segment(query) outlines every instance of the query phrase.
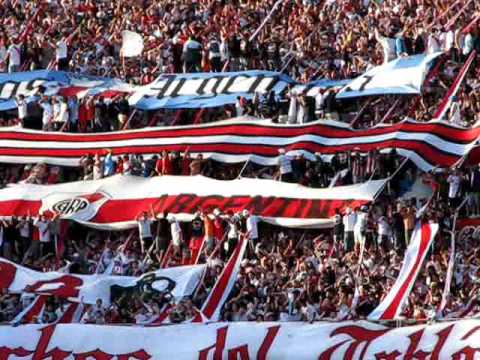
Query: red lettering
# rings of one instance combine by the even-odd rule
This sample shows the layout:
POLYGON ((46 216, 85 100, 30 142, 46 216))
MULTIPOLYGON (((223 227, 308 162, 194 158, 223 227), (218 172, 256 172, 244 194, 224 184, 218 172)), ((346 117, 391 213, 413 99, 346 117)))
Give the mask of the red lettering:
POLYGON ((11 349, 4 346, 3 346, 1 347, 0 348, 0 360, 8 360, 11 355, 17 357, 25 357, 32 354, 34 352, 24 349, 23 347, 11 349))
POLYGON ((334 353, 340 346, 347 342, 351 342, 350 343, 343 357, 344 360, 352 360, 358 347, 364 343, 364 346, 359 359, 364 359, 367 350, 372 341, 373 341, 390 331, 389 329, 381 330, 371 330, 363 327, 352 325, 354 326, 346 326, 335 329, 330 335, 330 337, 338 335, 349 335, 354 341, 345 341, 343 343, 337 344, 328 349, 320 355, 319 360, 331 360, 334 353))
POLYGON ((119 355, 117 356, 118 360, 129 360, 132 358, 140 360, 148 360, 152 358, 150 354, 143 350, 140 350, 138 351, 126 354, 119 355))
POLYGON ((189 213, 189 212, 185 210, 193 200, 196 196, 192 194, 181 194, 183 195, 179 195, 176 199, 176 201, 170 212, 175 214, 182 213, 189 213))
POLYGON ((50 341, 55 329, 55 325, 51 325, 45 327, 40 330, 41 334, 40 338, 33 355, 32 360, 42 360, 46 359, 57 360, 62 360, 68 357, 72 353, 55 348, 48 352, 47 351, 50 341))
POLYGON ((228 331, 228 326, 226 326, 221 328, 217 329, 217 334, 215 343, 211 346, 204 349, 200 350, 199 355, 199 360, 207 360, 209 352, 214 349, 213 355, 213 359, 216 360, 222 360, 222 354, 225 347, 227 333, 228 331))
POLYGON ((439 338, 431 355, 431 360, 440 360, 440 354, 443 347, 446 343, 449 336, 454 326, 453 324, 452 324, 435 334, 439 337, 439 338))
MULTIPOLYGON (((473 348, 469 346, 467 346, 461 349, 452 356, 452 360, 475 360, 477 352, 478 353, 480 353, 480 348, 473 348)), ((466 333, 461 339, 462 341, 466 340, 470 337, 480 329, 480 326, 476 326, 466 333)))
POLYGON ((378 353, 380 354, 375 354, 375 359, 378 360, 396 360, 402 354, 398 351, 396 350, 388 354, 386 352, 378 353))
POLYGON ((109 360, 113 358, 113 356, 105 353, 99 349, 89 352, 75 354, 74 357, 75 360, 87 360, 91 358, 98 360, 109 360))
POLYGON ((48 294, 65 298, 72 297, 79 297, 79 287, 83 284, 83 280, 77 277, 70 275, 65 275, 58 278, 45 281, 39 281, 34 284, 29 286, 25 288, 25 291, 40 294, 48 294), (41 288, 48 284, 57 284, 57 288, 48 287, 48 289, 42 290, 41 288))
POLYGON ((248 350, 248 345, 242 345, 242 346, 231 349, 228 352, 228 360, 238 360, 236 359, 245 360, 250 360, 248 350))
POLYGON ((423 335, 424 331, 424 329, 422 329, 418 331, 407 337, 410 339, 410 344, 405 355, 404 359, 407 360, 426 360, 430 353, 425 352, 422 350, 417 350, 418 345, 423 335))
POLYGON ((268 351, 269 351, 280 329, 280 326, 276 326, 268 328, 267 334, 264 339, 259 349, 257 356, 257 360, 266 360, 267 358, 268 351))

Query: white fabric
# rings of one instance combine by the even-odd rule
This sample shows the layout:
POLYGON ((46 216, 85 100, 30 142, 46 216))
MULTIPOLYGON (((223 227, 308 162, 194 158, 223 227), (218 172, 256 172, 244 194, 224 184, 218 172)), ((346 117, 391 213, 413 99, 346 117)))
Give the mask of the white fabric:
POLYGON ((143 51, 144 45, 143 38, 140 34, 130 31, 126 30, 122 32, 122 46, 120 52, 122 57, 133 57, 140 56, 143 51))
POLYGON ((31 213, 35 212, 35 206, 40 206, 41 211, 59 212, 61 219, 71 219, 88 225, 109 229, 123 229, 137 227, 137 215, 151 204, 157 212, 156 206, 166 206, 160 210, 174 214, 179 221, 192 221, 197 207, 205 200, 211 205, 217 203, 220 208, 225 201, 221 199, 236 197, 242 199, 222 210, 241 211, 245 209, 252 211, 263 220, 282 226, 321 227, 333 225, 330 216, 334 215, 334 209, 326 208, 324 213, 314 213, 307 218, 300 209, 297 215, 282 215, 289 201, 303 201, 305 205, 311 202, 319 207, 328 205, 326 200, 337 200, 339 206, 347 207, 353 201, 368 203, 372 201, 385 184, 385 180, 376 180, 365 183, 324 189, 315 189, 299 185, 270 180, 243 178, 230 181, 222 181, 200 176, 165 176, 149 178, 121 175, 117 175, 103 179, 51 185, 11 184, 0 191, 0 216, 22 216, 26 214, 8 212, 19 210, 22 206, 31 207, 31 213), (182 200, 184 208, 176 210, 167 206, 164 201, 167 196, 174 200, 182 200), (1 206, 4 201, 18 201, 17 206, 12 207, 1 206), (266 212, 269 206, 279 207, 274 216, 266 212), (131 219, 126 220, 124 214, 128 211, 131 215, 131 219), (109 209, 104 209, 110 201, 109 209), (197 197, 192 199, 192 193, 197 197))
POLYGON ((236 354, 235 359, 247 359, 238 354, 249 354, 248 359, 293 359, 299 360, 312 359, 381 359, 390 354, 394 354, 393 359, 407 359, 419 354, 425 358, 446 359, 466 359, 465 354, 472 354, 473 360, 478 344, 478 328, 480 320, 463 320, 453 322, 401 327, 390 327, 365 321, 327 322, 318 322, 311 324, 303 322, 239 322, 231 323, 223 322, 207 324, 185 324, 156 327, 109 325, 57 324, 54 328, 43 325, 28 325, 13 327, 5 327, 0 333, 0 342, 4 348, 5 354, 11 354, 20 349, 29 355, 21 357, 12 356, 8 358, 40 359, 47 358, 46 353, 57 354, 59 359, 66 354, 64 358, 115 359, 164 359, 187 360, 200 358, 209 359, 228 359, 228 354, 236 354))
POLYGON ((165 276, 175 283, 171 293, 176 300, 192 294, 202 276, 205 265, 182 266, 178 267, 158 270, 153 273, 148 273, 139 277, 127 276, 111 276, 102 274, 86 275, 69 274, 70 282, 63 280, 66 274, 58 272, 39 272, 21 266, 0 257, 0 277, 5 280, 3 284, 9 292, 19 294, 25 292, 27 288, 31 292, 38 294, 58 295, 74 302, 82 302, 86 304, 96 304, 97 299, 101 299, 104 306, 110 305, 111 286, 132 287, 139 283, 142 279, 147 278, 153 274, 160 279, 151 284, 154 289, 162 292, 165 288, 165 281, 160 278, 165 276))
POLYGON ((375 95, 398 94, 420 94, 423 83, 431 63, 434 59, 442 54, 440 51, 429 55, 417 55, 404 58, 399 58, 370 70, 355 79, 346 86, 342 88, 336 97, 341 99, 354 97, 375 95))

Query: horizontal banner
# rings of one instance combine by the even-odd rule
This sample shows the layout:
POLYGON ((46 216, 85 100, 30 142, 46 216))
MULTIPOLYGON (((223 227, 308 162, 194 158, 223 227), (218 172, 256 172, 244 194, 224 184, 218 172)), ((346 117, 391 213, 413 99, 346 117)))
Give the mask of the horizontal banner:
POLYGON ((51 295, 67 299, 73 302, 82 302, 86 304, 95 304, 98 299, 102 299, 104 305, 109 304, 119 297, 130 293, 132 294, 146 291, 171 296, 177 300, 192 294, 199 282, 205 269, 205 265, 184 266, 158 270, 138 277, 105 275, 103 274, 87 275, 67 274, 59 272, 40 272, 29 269, 4 259, 0 258, 0 288, 10 293, 32 293, 40 295, 51 295))
POLYGON ((102 180, 83 181, 53 185, 12 184, 0 190, 0 217, 35 215, 43 212, 60 214, 61 218, 74 220, 84 224, 106 229, 123 229, 137 226, 136 220, 141 212, 153 210, 161 214, 173 214, 180 220, 191 220, 200 208, 211 212, 215 207, 225 212, 230 211, 239 212, 245 209, 267 221, 279 225, 297 227, 317 227, 330 226, 336 209, 354 208, 372 202, 377 194, 384 186, 385 180, 371 181, 361 184, 322 189, 309 188, 299 185, 270 180, 244 178, 230 181, 217 180, 201 176, 160 176, 147 178, 125 175, 116 175, 102 180))
POLYGON ((390 328, 366 322, 316 323, 224 323, 175 325, 156 327, 89 325, 78 324, 5 326, 0 328, 0 352, 3 359, 42 359, 51 358, 56 360, 71 359, 117 359, 121 360, 174 359, 178 360, 237 359, 245 360, 252 359, 266 360, 287 359, 351 360, 390 359, 475 360, 480 353, 480 321, 466 320, 457 322, 398 328, 390 328))
POLYGON ((50 96, 56 95, 67 96, 78 96, 106 94, 110 96, 117 95, 123 93, 133 93, 136 88, 118 79, 98 77, 80 74, 57 71, 41 70, 37 71, 9 73, 0 74, 0 111, 12 110, 17 108, 15 100, 19 95, 24 95, 27 99, 44 94, 50 96))
POLYGON ((355 130, 344 123, 332 121, 319 121, 303 125, 286 125, 274 124, 267 120, 256 120, 253 118, 243 117, 235 119, 200 125, 148 128, 139 130, 92 134, 76 134, 35 131, 13 127, 0 129, 0 162, 17 163, 43 162, 54 165, 78 166, 80 158, 88 153, 93 154, 110 149, 114 155, 141 154, 146 157, 166 151, 188 151, 193 155, 202 153, 204 157, 227 163, 235 163, 249 161, 264 165, 277 165, 281 148, 285 149, 288 155, 304 154, 308 158, 314 160, 316 152, 321 152, 325 161, 338 152, 354 151, 363 153, 377 149, 386 152, 393 148, 401 155, 408 157, 422 170, 428 171, 435 167, 450 167, 456 163, 474 147, 480 134, 480 127, 469 129, 461 128, 442 122, 422 123, 408 120, 394 125, 375 127, 363 130, 355 130))
POLYGON ((365 96, 396 94, 420 94, 422 89, 423 83, 429 70, 433 60, 443 53, 440 52, 428 55, 418 55, 407 57, 401 57, 380 66, 375 67, 353 80, 340 91, 336 98, 342 99, 365 96))
POLYGON ((129 100, 130 104, 142 110, 152 110, 162 108, 202 108, 222 106, 228 104, 235 104, 239 95, 251 100, 255 93, 265 94, 271 91, 278 95, 287 88, 289 84, 294 84, 293 80, 287 76, 277 72, 259 71, 251 71, 220 73, 167 74, 161 76, 148 85, 138 88, 129 100))
MULTIPOLYGON (((163 108, 177 109, 184 108, 206 108, 234 104, 240 95, 250 100, 255 93, 266 94, 271 91, 278 95, 286 90, 289 85, 294 85, 293 93, 305 92, 308 96, 316 96, 320 90, 332 87, 343 87, 337 97, 344 98, 372 95, 401 94, 420 94, 422 85, 431 63, 440 53, 429 55, 419 55, 398 59, 370 70, 356 79, 333 81, 324 79, 305 84, 298 83, 282 73, 256 70, 239 72, 213 73, 162 74, 150 84, 142 86, 132 86, 118 79, 96 77, 79 74, 44 70, 4 74, 0 74, 0 111, 16 109, 14 98, 21 94, 28 98, 41 93, 66 96, 105 95, 111 96, 126 92, 132 95, 129 101, 131 105, 143 110, 153 110, 163 108)), ((136 55, 141 47, 137 46, 134 50, 136 55)))

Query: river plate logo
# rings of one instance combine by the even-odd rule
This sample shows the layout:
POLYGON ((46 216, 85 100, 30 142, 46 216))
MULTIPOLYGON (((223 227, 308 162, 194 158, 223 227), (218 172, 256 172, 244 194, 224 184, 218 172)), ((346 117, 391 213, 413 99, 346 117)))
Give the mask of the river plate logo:
POLYGON ((60 218, 86 222, 94 218, 102 206, 111 198, 107 193, 98 191, 92 194, 64 193, 58 193, 49 195, 42 199, 42 205, 40 209, 40 213, 50 212, 59 214, 60 218))

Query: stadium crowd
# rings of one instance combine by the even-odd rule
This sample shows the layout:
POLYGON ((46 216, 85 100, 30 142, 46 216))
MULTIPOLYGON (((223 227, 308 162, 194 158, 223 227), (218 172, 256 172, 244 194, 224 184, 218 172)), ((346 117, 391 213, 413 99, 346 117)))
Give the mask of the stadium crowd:
MULTIPOLYGON (((318 188, 394 176, 374 205, 336 214, 334 229, 314 230, 283 229, 260 222, 254 213, 223 214, 217 209, 200 209, 195 219, 187 224, 161 218, 147 210, 138 216, 138 231, 101 232, 72 223, 63 235, 59 219, 33 214, 29 217, 0 221, 1 256, 40 271, 64 269, 77 274, 101 273, 113 263, 113 274, 137 276, 160 266, 175 266, 193 263, 192 253, 204 236, 208 241, 200 260, 210 266, 196 294, 172 307, 169 317, 173 323, 191 319, 206 298, 242 234, 250 233, 249 247, 239 276, 221 315, 228 321, 313 321, 323 319, 340 320, 365 318, 388 292, 397 276, 415 224, 417 213, 421 213, 421 221, 438 221, 441 229, 402 315, 416 321, 459 316, 473 303, 472 313, 478 312, 479 240, 471 236, 456 245, 458 254, 450 296, 442 314, 437 314, 445 283, 455 210, 460 206, 462 216, 480 215, 480 169, 460 168, 425 175, 395 153, 383 154, 373 151, 365 157, 355 153, 338 153, 329 164, 319 157, 314 161, 282 154, 277 167, 263 167, 253 164, 226 165, 186 153, 165 152, 150 159, 135 155, 118 157, 107 151, 85 155, 76 169, 42 164, 22 165, 0 164, 0 183, 54 184, 71 181, 99 179, 117 174, 128 176, 203 175, 223 180, 245 177, 272 178, 318 188), (432 187, 431 199, 401 199, 401 195, 419 178, 432 187), (62 235, 66 247, 59 256, 56 244, 62 235), (357 302, 353 307, 355 286, 360 290, 357 302)), ((288 91, 279 98, 257 96, 252 102, 240 98, 236 105, 202 111, 160 112, 127 120, 133 112, 126 95, 114 99, 90 98, 38 98, 38 110, 45 130, 81 132, 104 131, 157 124, 156 119, 168 123, 193 123, 198 115, 205 122, 246 114, 299 124, 321 116, 351 123, 356 127, 367 127, 383 122, 396 122, 409 116, 418 120, 430 121, 464 61, 473 50, 480 50, 480 39, 476 23, 480 2, 460 0, 450 9, 451 2, 439 0, 330 1, 313 0, 295 1, 209 1, 41 1, 9 0, 0 9, 0 70, 9 72, 48 68, 115 77, 143 85, 165 72, 228 71, 259 69, 282 71, 301 82, 322 79, 350 79, 374 66, 401 56, 444 50, 434 77, 428 78, 421 96, 385 96, 352 101, 335 100, 335 88, 322 91, 313 98, 288 91), (141 60, 127 60, 120 57, 121 33, 124 28, 143 34, 146 48, 141 60), (266 24, 258 33, 254 32, 268 16, 266 24)), ((108 308, 100 302, 88 308, 81 321, 87 323, 147 323, 172 302, 170 296, 121 298, 108 308)), ((467 127, 476 122, 480 111, 478 88, 479 67, 474 66, 461 88, 449 119, 467 127)), ((0 322, 10 322, 34 299, 32 294, 13 295, 3 292, 0 298, 0 322)), ((65 309, 66 301, 50 297, 42 317, 31 320, 40 323, 55 323, 65 309)), ((11 125, 31 115, 31 109, 21 97, 17 98, 18 114, 3 114, 2 124, 11 125)))

